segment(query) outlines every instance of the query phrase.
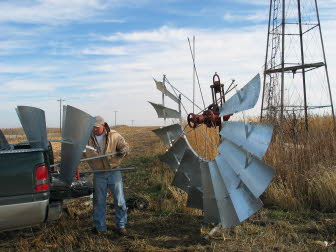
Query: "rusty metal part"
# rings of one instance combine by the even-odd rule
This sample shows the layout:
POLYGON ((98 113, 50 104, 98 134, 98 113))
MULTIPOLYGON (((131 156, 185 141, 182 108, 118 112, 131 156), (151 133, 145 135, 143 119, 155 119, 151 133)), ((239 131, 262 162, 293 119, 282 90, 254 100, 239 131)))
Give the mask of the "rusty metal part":
POLYGON ((208 128, 214 128, 218 127, 221 128, 222 121, 228 121, 232 114, 226 115, 220 118, 220 107, 222 107, 225 102, 224 85, 220 83, 220 77, 216 72, 213 77, 213 85, 210 86, 212 94, 212 104, 208 106, 207 110, 204 110, 202 114, 197 114, 191 113, 187 115, 187 120, 189 127, 194 128, 204 123, 208 128))

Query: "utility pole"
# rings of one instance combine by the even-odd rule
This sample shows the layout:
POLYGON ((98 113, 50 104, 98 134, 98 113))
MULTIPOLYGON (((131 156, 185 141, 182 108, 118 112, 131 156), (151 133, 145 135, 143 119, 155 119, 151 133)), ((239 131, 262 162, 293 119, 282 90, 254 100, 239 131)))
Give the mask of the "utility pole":
POLYGON ((115 110, 114 112, 115 114, 115 127, 117 124, 117 112, 119 112, 115 110))
POLYGON ((56 100, 60 103, 60 134, 62 134, 62 102, 66 100, 62 100, 62 98, 58 99, 60 100, 56 100))
POLYGON ((134 125, 134 120, 131 120, 132 124, 132 128, 134 125))

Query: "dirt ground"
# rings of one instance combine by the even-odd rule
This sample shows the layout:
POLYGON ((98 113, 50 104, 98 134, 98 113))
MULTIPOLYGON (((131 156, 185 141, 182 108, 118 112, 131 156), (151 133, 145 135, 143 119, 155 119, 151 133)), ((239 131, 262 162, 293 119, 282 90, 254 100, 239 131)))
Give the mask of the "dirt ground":
MULTIPOLYGON (((24 230, 0 233, 0 251, 336 251, 336 214, 313 211, 290 212, 268 206, 242 224, 236 227, 219 231, 211 238, 206 237, 215 224, 204 224, 202 220, 202 213, 185 207, 186 196, 170 185, 174 174, 168 167, 160 162, 158 158, 160 154, 164 153, 165 148, 151 131, 154 127, 120 127, 116 129, 123 134, 130 145, 132 152, 123 162, 123 166, 137 166, 139 170, 125 173, 123 177, 125 189, 126 198, 141 197, 149 201, 148 209, 128 211, 127 236, 119 236, 114 231, 113 219, 114 215, 113 210, 108 203, 108 232, 104 235, 95 235, 91 233, 92 221, 92 202, 89 197, 65 202, 71 212, 68 214, 64 213, 59 221, 24 230)), ((59 152, 59 148, 55 147, 55 152, 59 152)), ((109 204, 113 200, 109 198, 109 204)))

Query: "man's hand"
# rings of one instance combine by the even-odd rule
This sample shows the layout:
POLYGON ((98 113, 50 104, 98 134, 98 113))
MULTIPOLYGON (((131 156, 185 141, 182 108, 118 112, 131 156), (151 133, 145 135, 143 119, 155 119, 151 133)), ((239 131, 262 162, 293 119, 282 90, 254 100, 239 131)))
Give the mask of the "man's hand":
POLYGON ((119 152, 115 155, 118 157, 126 157, 128 154, 128 150, 124 151, 126 152, 119 152))

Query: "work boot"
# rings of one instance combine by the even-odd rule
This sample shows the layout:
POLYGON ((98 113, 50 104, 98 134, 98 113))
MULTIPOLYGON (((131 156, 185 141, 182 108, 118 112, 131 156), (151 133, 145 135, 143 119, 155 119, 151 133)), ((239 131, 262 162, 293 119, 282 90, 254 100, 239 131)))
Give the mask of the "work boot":
POLYGON ((95 227, 94 226, 91 230, 92 233, 96 235, 101 235, 106 234, 106 231, 99 230, 95 227))
POLYGON ((116 231, 116 233, 120 235, 120 236, 124 236, 127 235, 127 231, 126 228, 117 228, 116 231))

